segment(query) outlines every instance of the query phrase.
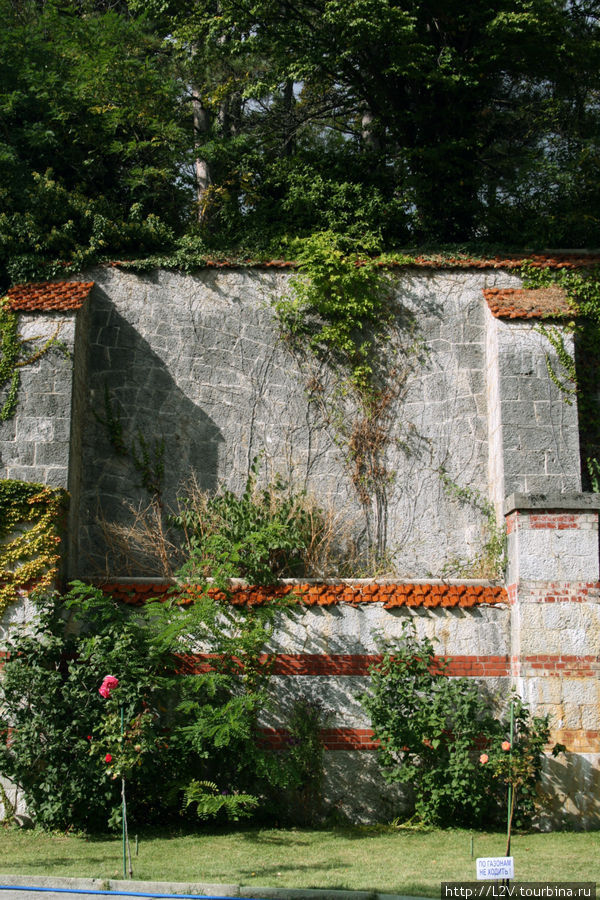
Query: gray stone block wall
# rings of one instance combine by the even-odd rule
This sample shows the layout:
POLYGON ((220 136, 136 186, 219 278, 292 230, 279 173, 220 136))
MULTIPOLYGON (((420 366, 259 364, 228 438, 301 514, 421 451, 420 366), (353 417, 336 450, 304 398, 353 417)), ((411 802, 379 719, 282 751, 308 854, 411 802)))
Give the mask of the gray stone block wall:
MULTIPOLYGON (((498 355, 497 377, 499 404, 495 413, 501 428, 501 440, 498 448, 503 467, 503 497, 515 492, 548 493, 581 491, 581 471, 577 409, 577 402, 570 403, 549 375, 548 365, 559 374, 561 369, 555 350, 534 321, 506 321, 493 319, 491 325, 497 331, 498 355)), ((572 356, 574 351, 572 335, 563 333, 565 347, 572 356)))
MULTIPOLYGON (((123 551, 123 535, 152 499, 131 454, 155 456, 164 447, 163 511, 174 510, 189 477, 211 492, 221 484, 241 491, 255 455, 261 454, 261 481, 279 475, 315 495, 321 505, 335 509, 337 530, 364 542, 378 512, 374 505, 365 514, 352 481, 345 444, 358 414, 346 398, 341 400, 329 373, 308 356, 295 355, 279 337, 272 302, 289 291, 289 271, 205 270, 194 275, 157 271, 142 275, 104 266, 88 274, 97 284, 83 308, 76 314, 23 314, 20 319, 23 336, 47 338, 60 323, 59 338, 71 353, 68 358, 55 348, 23 371, 17 416, 0 427, 0 465, 3 476, 64 486, 71 492, 69 574, 166 575, 161 561, 123 551), (125 454, 110 440, 109 417, 121 427, 125 454), (336 415, 343 423, 345 438, 335 423, 336 415)), ((560 491, 581 489, 576 405, 568 406, 548 375, 545 356, 553 350, 532 322, 494 320, 482 296, 483 287, 517 287, 520 281, 508 272, 407 270, 397 275, 395 297, 396 323, 383 350, 397 373, 385 462, 390 477, 379 503, 391 563, 402 578, 483 576, 473 565, 490 533, 477 499, 492 499, 500 521, 504 497, 512 491, 560 491), (471 501, 459 498, 463 487, 471 490, 471 501)))
POLYGON ((45 483, 54 486, 67 488, 69 478, 73 360, 75 341, 75 313, 38 313, 21 315, 19 321, 19 332, 22 338, 33 342, 29 345, 32 353, 55 334, 61 346, 53 346, 35 362, 21 368, 17 410, 13 417, 0 425, 0 476, 4 478, 45 483))
POLYGON ((75 320, 75 338, 72 365, 72 396, 71 400, 72 420, 69 449, 68 489, 70 498, 67 532, 67 544, 66 557, 67 565, 66 574, 68 578, 74 576, 77 570, 77 561, 79 557, 79 544, 80 524, 79 517, 83 471, 83 436, 89 425, 87 418, 88 405, 87 401, 91 313, 93 302, 89 300, 78 310, 75 320))
MULTIPOLYGON (((324 420, 322 407, 307 400, 307 385, 319 381, 331 402, 327 374, 312 361, 294 355, 280 340, 270 304, 289 289, 289 273, 254 270, 207 270, 193 276, 162 272, 139 275, 112 269, 95 269, 90 328, 89 385, 83 437, 83 473, 79 519, 81 538, 80 575, 110 569, 113 574, 134 574, 135 565, 117 553, 108 558, 104 548, 107 524, 126 526, 133 513, 150 501, 129 456, 116 454, 103 419, 106 391, 121 422, 128 446, 142 437, 151 451, 164 439, 165 456, 164 504, 172 509, 186 479, 194 475, 202 487, 212 491, 221 483, 240 491, 255 455, 262 452, 262 479, 277 473, 315 494, 321 503, 343 511, 347 527, 357 535, 364 535, 366 524, 334 426, 324 420)), ((451 568, 477 556, 486 537, 485 519, 472 503, 462 502, 445 489, 440 473, 443 468, 457 488, 469 487, 483 497, 489 496, 489 452, 486 306, 482 296, 483 287, 515 285, 515 277, 501 272, 418 272, 400 274, 396 292, 397 325, 392 341, 401 384, 398 389, 386 463, 393 476, 386 488, 388 550, 397 570, 406 578, 456 574, 451 568)), ((342 409, 350 425, 354 412, 347 406, 342 409)))

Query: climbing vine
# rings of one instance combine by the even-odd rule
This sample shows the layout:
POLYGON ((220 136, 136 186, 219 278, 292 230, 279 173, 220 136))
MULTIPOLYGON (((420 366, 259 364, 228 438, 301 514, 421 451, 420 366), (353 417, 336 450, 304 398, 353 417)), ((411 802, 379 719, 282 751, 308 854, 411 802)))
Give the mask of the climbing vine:
POLYGON ((0 614, 25 591, 49 589, 58 573, 60 535, 59 531, 66 504, 66 492, 40 484, 3 479, 0 483, 0 614))
POLYGON ((11 310, 7 298, 1 298, 0 303, 0 392, 5 392, 5 398, 0 411, 0 422, 8 421, 14 415, 17 406, 20 381, 20 369, 37 361, 53 347, 57 348, 64 353, 68 352, 63 344, 57 340, 60 329, 60 322, 51 336, 31 353, 27 354, 27 345, 40 341, 40 337, 22 339, 18 332, 18 315, 11 310))
MULTIPOLYGON (((392 302, 395 280, 385 258, 370 259, 356 252, 352 245, 330 232, 320 232, 299 243, 297 249, 298 274, 291 279, 291 291, 274 305, 282 337, 293 352, 316 364, 306 384, 309 400, 318 407, 322 419, 330 428, 335 442, 343 454, 350 477, 365 516, 368 551, 367 565, 372 574, 386 562, 388 486, 393 478, 385 459, 392 440, 395 404, 405 389, 408 372, 420 353, 414 318, 408 311, 395 308, 392 302)), ((395 264, 408 264, 408 257, 395 257, 395 264)))
POLYGON ((162 506, 162 497, 164 474, 164 461, 165 443, 163 438, 155 439, 151 447, 140 429, 130 442, 126 440, 123 423, 119 412, 115 407, 108 386, 105 384, 104 399, 104 418, 96 413, 97 420, 105 426, 110 443, 117 454, 129 458, 141 479, 141 484, 158 504, 162 506))
POLYGON ((574 269, 544 269, 528 266, 521 269, 524 286, 530 288, 547 287, 557 285, 564 290, 573 310, 573 317, 565 326, 574 335, 575 347, 575 358, 567 351, 562 332, 544 324, 539 327, 540 332, 548 339, 556 354, 560 367, 559 372, 547 361, 550 377, 562 392, 566 402, 570 403, 577 397, 581 451, 584 485, 595 492, 600 492, 600 403, 598 395, 598 385, 600 381, 600 265, 580 270, 574 269))
POLYGON ((480 550, 475 556, 468 559, 453 558, 444 565, 441 574, 442 578, 453 577, 482 578, 492 580, 501 580, 504 574, 506 559, 506 531, 503 522, 499 523, 492 503, 476 489, 459 484, 451 478, 444 468, 440 468, 438 473, 445 493, 448 498, 470 506, 483 516, 483 543, 480 550))

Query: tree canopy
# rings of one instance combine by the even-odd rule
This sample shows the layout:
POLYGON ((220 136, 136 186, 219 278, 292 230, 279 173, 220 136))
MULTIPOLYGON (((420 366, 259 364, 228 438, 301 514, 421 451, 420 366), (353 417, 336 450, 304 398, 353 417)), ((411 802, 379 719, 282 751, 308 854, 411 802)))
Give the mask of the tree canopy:
POLYGON ((62 0, 0 0, 4 26, 0 39, 0 259, 12 277, 22 276, 43 257, 69 259, 88 254, 143 254, 190 234, 206 249, 284 252, 294 239, 328 229, 370 249, 473 241, 525 247, 597 247, 600 216, 600 0, 334 0, 62 0))

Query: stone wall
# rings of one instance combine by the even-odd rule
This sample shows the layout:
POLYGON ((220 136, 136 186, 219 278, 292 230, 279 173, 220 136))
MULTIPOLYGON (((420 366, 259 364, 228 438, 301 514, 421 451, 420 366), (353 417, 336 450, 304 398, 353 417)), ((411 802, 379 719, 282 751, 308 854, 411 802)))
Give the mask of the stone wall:
MULTIPOLYGON (((416 622, 418 633, 439 640, 439 655, 453 658, 451 674, 477 678, 484 689, 505 699, 513 683, 536 711, 554 715, 554 737, 568 746, 567 764, 547 761, 547 807, 540 825, 598 826, 600 764, 598 495, 582 495, 576 405, 568 405, 548 373, 547 361, 557 366, 555 355, 528 311, 501 312, 482 292, 511 293, 521 282, 503 269, 402 270, 397 276, 395 325, 389 336, 399 378, 387 466, 393 477, 385 488, 388 549, 396 571, 394 582, 307 585, 309 602, 297 618, 283 621, 274 639, 276 704, 263 728, 275 747, 293 697, 316 697, 335 712, 325 737, 328 799, 344 813, 362 821, 397 816, 405 800, 382 783, 376 767, 372 734, 355 696, 364 688, 378 633, 393 641, 407 617, 416 622), (499 524, 507 513, 508 569, 506 584, 485 582, 480 553, 491 533, 485 503, 493 504, 499 524)), ((107 578, 114 592, 126 577, 165 576, 158 561, 124 552, 115 539, 151 501, 134 456, 157 460, 164 445, 163 508, 174 508, 185 481, 193 475, 201 488, 212 492, 220 483, 239 491, 260 452, 262 481, 278 474, 314 494, 322 506, 332 505, 345 521, 338 526, 364 539, 366 523, 333 414, 337 402, 333 376, 306 356, 296 356, 280 338, 271 303, 289 289, 290 271, 267 269, 207 269, 193 276, 161 271, 141 275, 106 266, 87 274, 96 283, 88 300, 76 310, 23 313, 22 333, 47 335, 58 321, 71 358, 52 351, 24 372, 16 418, 0 426, 0 457, 3 475, 68 486, 71 496, 68 550, 70 575, 107 578)), ((5 624, 22 619, 25 609, 7 615, 5 624)), ((165 584, 155 581, 144 589, 147 596, 165 584)))
MULTIPOLYGON (((290 289, 288 272, 252 270, 206 270, 194 276, 163 272, 139 275, 105 267, 91 273, 96 283, 90 302, 89 376, 84 419, 79 517, 80 549, 71 571, 81 574, 149 574, 150 566, 106 550, 106 525, 125 525, 150 500, 129 455, 116 452, 107 427, 106 396, 121 424, 128 448, 144 439, 151 454, 165 441, 164 504, 172 509, 186 479, 193 475, 201 487, 212 491, 220 482, 239 491, 255 456, 262 453, 262 478, 279 474, 316 495, 320 503, 342 509, 349 530, 358 536, 366 530, 365 516, 349 474, 343 442, 314 397, 315 382, 328 391, 327 373, 305 357, 294 356, 279 338, 271 303, 290 289)), ((398 275, 394 334, 398 377, 404 381, 395 406, 387 464, 394 477, 386 487, 385 510, 388 552, 402 577, 426 578, 470 572, 468 561, 476 559, 488 535, 485 517, 475 502, 463 502, 444 486, 440 473, 443 468, 457 488, 468 487, 479 498, 502 498, 509 490, 575 490, 580 489, 576 410, 566 405, 545 369, 549 348, 531 323, 503 322, 491 316, 481 291, 492 286, 514 286, 520 282, 506 271, 410 272, 398 275), (492 340, 499 348, 494 361, 486 347, 492 340)), ((327 395, 328 409, 336 403, 327 395)))
POLYGON ((44 483, 53 486, 67 488, 69 475, 73 368, 73 357, 75 350, 75 313, 34 312, 20 317, 20 335, 24 340, 35 341, 36 347, 55 335, 61 346, 55 346, 33 363, 20 369, 20 386, 18 394, 18 406, 16 415, 0 425, 0 451, 2 478, 44 483))

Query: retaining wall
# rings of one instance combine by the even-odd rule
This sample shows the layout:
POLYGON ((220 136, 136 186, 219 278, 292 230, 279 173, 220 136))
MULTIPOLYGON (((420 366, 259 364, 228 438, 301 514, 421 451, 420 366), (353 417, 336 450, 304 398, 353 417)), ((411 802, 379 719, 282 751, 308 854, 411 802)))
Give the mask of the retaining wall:
MULTIPOLYGON (((326 741, 328 799, 351 817, 362 821, 397 816, 403 800, 378 777, 370 728, 356 700, 377 650, 377 631, 391 641, 409 616, 420 633, 439 640, 439 655, 453 658, 450 674, 476 677, 484 689, 505 697, 513 683, 536 711, 553 714, 553 738, 568 745, 567 764, 547 761, 547 804, 540 824, 600 825, 600 768, 598 496, 582 494, 576 404, 569 406, 548 374, 547 357, 556 366, 551 347, 536 328, 537 311, 515 300, 520 282, 509 270, 480 268, 466 271, 409 270, 398 274, 393 344, 402 383, 396 395, 387 466, 393 474, 384 497, 389 551, 402 582, 307 585, 305 607, 295 619, 282 621, 274 641, 277 708, 264 724, 266 737, 276 746, 290 701, 300 695, 318 698, 335 712, 326 741), (508 571, 505 584, 469 580, 490 532, 481 502, 491 500, 500 523, 507 515, 508 571), (471 501, 444 487, 443 470, 457 489, 469 488, 471 501)), ((202 488, 213 491, 222 482, 237 490, 244 484, 254 455, 263 452, 262 479, 280 474, 343 511, 347 526, 359 538, 366 525, 335 425, 312 395, 317 387, 335 403, 335 384, 326 370, 291 352, 279 336, 271 302, 289 289, 289 271, 208 269, 194 276, 163 272, 139 275, 108 267, 86 274, 96 285, 77 308, 21 306, 23 333, 47 333, 59 321, 71 355, 47 354, 24 373, 16 418, 0 426, 0 459, 4 475, 68 486, 72 498, 67 553, 69 574, 104 579, 117 591, 129 582, 136 598, 159 590, 157 561, 121 552, 107 541, 107 526, 127 527, 136 509, 149 502, 131 453, 119 453, 114 441, 115 421, 128 448, 144 440, 150 453, 165 439, 163 504, 173 507, 183 482, 193 472, 202 488)), ((254 602, 247 591, 239 602, 254 602)))

